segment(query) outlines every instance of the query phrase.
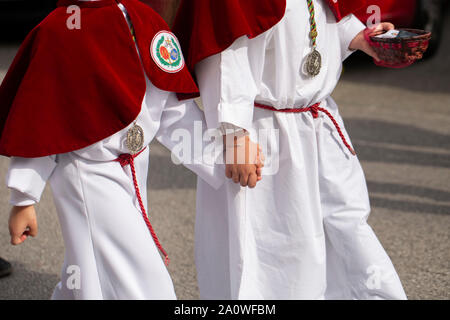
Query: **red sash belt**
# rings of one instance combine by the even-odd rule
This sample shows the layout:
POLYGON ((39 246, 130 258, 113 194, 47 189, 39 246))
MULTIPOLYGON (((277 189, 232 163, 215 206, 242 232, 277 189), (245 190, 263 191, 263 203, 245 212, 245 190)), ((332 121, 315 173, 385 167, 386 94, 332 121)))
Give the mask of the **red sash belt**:
POLYGON ((271 106, 268 106, 261 104, 255 102, 255 107, 268 110, 277 112, 290 113, 294 113, 311 112, 314 118, 317 118, 319 115, 319 111, 320 111, 327 115, 333 123, 337 130, 344 144, 348 149, 352 155, 356 155, 356 153, 347 141, 339 125, 335 119, 327 109, 320 107, 320 102, 313 105, 309 107, 302 108, 284 109, 277 109, 271 106))
POLYGON ((142 200, 137 180, 134 162, 134 159, 142 153, 146 148, 145 148, 138 153, 133 155, 129 154, 123 154, 118 157, 115 161, 120 163, 122 167, 129 165, 131 169, 133 180, 135 190, 143 218, 157 247, 164 256, 165 260, 165 264, 168 265, 170 261, 168 256, 166 252, 160 243, 160 242, 147 215, 144 204, 142 200))

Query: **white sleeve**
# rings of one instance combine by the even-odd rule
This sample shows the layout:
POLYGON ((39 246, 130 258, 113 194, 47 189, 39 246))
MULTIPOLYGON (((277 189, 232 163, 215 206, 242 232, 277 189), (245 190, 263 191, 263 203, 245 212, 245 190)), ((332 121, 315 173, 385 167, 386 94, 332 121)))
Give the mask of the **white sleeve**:
POLYGON ((47 181, 56 167, 56 156, 46 156, 48 157, 34 158, 30 158, 12 157, 10 163, 9 169, 6 178, 7 187, 11 189, 11 195, 10 204, 16 206, 22 206, 33 205, 39 202, 47 181))
POLYGON ((355 15, 351 14, 342 19, 341 21, 337 23, 340 40, 342 61, 343 61, 352 54, 355 50, 350 50, 349 46, 358 33, 365 29, 366 27, 355 15))
POLYGON ((246 36, 239 38, 228 48, 221 53, 210 57, 199 63, 196 67, 196 74, 202 97, 207 123, 209 128, 219 128, 222 123, 227 123, 250 131, 252 126, 254 105, 255 99, 259 92, 264 64, 266 38, 264 34, 256 38, 250 39, 246 36))
POLYGON ((206 124, 203 113, 200 110, 194 100, 182 101, 181 102, 177 99, 175 94, 171 93, 161 116, 160 128, 156 135, 157 140, 172 152, 172 161, 177 164, 182 164, 192 171, 217 190, 225 180, 225 168, 220 160, 222 156, 223 146, 220 134, 218 130, 207 130, 206 124), (219 140, 214 139, 213 135, 220 138, 219 140))

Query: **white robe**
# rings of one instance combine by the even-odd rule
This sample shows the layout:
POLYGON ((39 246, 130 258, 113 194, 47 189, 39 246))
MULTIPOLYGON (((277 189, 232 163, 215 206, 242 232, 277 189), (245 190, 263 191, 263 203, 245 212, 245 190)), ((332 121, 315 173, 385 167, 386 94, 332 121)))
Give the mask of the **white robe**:
POLYGON ((202 181, 198 181, 195 249, 200 294, 203 299, 406 299, 405 294, 393 265, 367 222, 370 208, 365 178, 357 157, 351 155, 343 143, 330 119, 321 112, 315 120, 311 113, 283 113, 254 108, 254 101, 280 109, 310 106, 318 102, 334 116, 350 142, 336 104, 330 96, 340 77, 343 60, 350 55, 349 43, 365 27, 353 14, 338 23, 324 1, 314 1, 318 31, 317 48, 322 55, 323 66, 319 75, 311 79, 301 72, 304 60, 311 51, 307 2, 303 0, 287 0, 287 11, 281 22, 263 34, 251 40, 244 36, 238 39, 226 50, 199 63, 195 69, 202 95, 208 126, 213 129, 225 123, 250 130, 253 141, 258 141, 257 133, 261 129, 278 131, 279 139, 269 139, 263 151, 268 159, 263 172, 263 180, 253 189, 245 189, 229 181, 216 191, 202 181))
MULTIPOLYGON (((52 190, 65 244, 65 256, 61 279, 54 292, 52 299, 176 299, 175 293, 171 279, 155 244, 143 219, 134 187, 130 166, 123 167, 115 160, 121 154, 129 152, 125 144, 127 132, 132 125, 106 139, 81 150, 47 157, 30 159, 12 157, 7 179, 7 185, 12 191, 11 204, 21 206, 34 204, 38 202, 48 180, 52 190), (75 279, 80 274, 80 283, 75 279)), ((174 94, 157 89, 146 77, 147 91, 142 103, 142 109, 135 122, 144 129, 144 145, 147 145, 155 138, 169 149, 173 149, 179 143, 171 138, 174 130, 183 129, 194 137, 194 121, 204 122, 204 116, 193 101, 179 102, 174 94)), ((216 188, 222 184, 224 177, 223 168, 215 168, 213 159, 189 159, 191 163, 185 165, 216 188)), ((149 148, 135 159, 136 174, 141 195, 151 222, 151 212, 147 207, 147 174, 149 162, 149 148)), ((155 230, 158 235, 167 230, 155 230)))

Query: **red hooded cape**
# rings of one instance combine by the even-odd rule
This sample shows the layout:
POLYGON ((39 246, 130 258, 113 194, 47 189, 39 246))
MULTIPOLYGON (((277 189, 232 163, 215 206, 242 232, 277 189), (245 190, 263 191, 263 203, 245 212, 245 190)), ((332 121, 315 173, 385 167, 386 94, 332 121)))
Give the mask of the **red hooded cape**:
MULTIPOLYGON (((206 58, 221 52, 230 46, 238 38, 245 35, 252 39, 273 27, 284 17, 286 8, 286 0, 182 0, 173 29, 179 39, 190 71, 193 72, 196 64, 206 58)), ((349 14, 360 9, 366 4, 366 0, 326 0, 338 21, 349 14)))
POLYGON ((138 116, 146 90, 146 84, 144 72, 155 86, 166 91, 188 94, 198 94, 198 90, 186 67, 175 73, 164 72, 152 59, 150 49, 152 40, 158 32, 169 28, 159 15, 146 5, 136 0, 124 0, 120 1, 126 8, 134 26, 141 59, 140 59, 126 21, 115 0, 103 0, 92 2, 85 2, 74 0, 60 0, 56 9, 27 36, 9 70, 0 88, 0 154, 5 156, 38 157, 69 152, 83 148, 106 138, 128 126, 138 116), (81 29, 68 30, 66 23, 73 12, 67 12, 68 5, 78 5, 81 9, 81 29))

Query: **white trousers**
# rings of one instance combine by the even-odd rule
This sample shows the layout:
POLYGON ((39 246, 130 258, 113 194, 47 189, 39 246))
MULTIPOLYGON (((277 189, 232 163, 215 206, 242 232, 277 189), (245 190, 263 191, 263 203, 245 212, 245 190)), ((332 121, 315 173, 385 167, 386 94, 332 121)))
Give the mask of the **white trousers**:
MULTIPOLYGON (((196 260, 201 298, 207 299, 406 299, 405 294, 396 272, 388 256, 367 221, 370 211, 369 198, 364 175, 357 157, 351 155, 343 143, 331 121, 321 111, 316 119, 309 113, 294 114, 255 109, 254 129, 275 129, 279 131, 279 142, 270 141, 264 152, 269 155, 279 154, 279 171, 273 175, 263 175, 263 179, 254 190, 243 188, 229 181, 217 191, 198 179, 196 230, 196 260)), ((346 138, 350 142, 334 101, 330 98, 321 105, 332 113, 340 125, 346 138)))
MULTIPOLYGON (((50 179, 66 249, 61 281, 57 286, 52 297, 54 299, 176 299, 172 281, 155 244, 143 219, 136 195, 129 165, 122 168, 118 162, 104 162, 90 161, 80 157, 73 153, 58 155, 58 164, 50 179)), ((147 205, 147 178, 149 158, 148 148, 134 160, 141 194, 145 205, 147 205)))

